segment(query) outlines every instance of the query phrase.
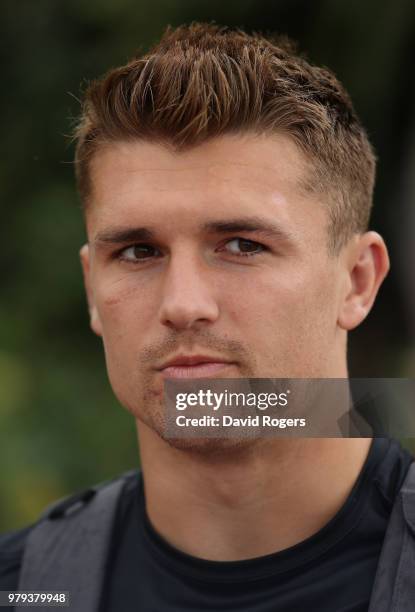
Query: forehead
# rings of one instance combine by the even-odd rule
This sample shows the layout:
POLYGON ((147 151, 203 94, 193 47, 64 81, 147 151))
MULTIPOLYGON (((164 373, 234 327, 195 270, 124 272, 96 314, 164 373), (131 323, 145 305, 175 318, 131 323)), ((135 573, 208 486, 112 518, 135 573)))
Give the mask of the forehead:
POLYGON ((323 214, 322 207, 305 192, 305 185, 310 172, 310 167, 302 153, 290 138, 283 135, 271 136, 249 135, 222 136, 183 152, 176 152, 160 144, 138 141, 112 143, 98 150, 91 161, 91 180, 92 190, 87 216, 88 227, 93 230, 111 222, 124 222, 128 219, 152 224, 158 221, 177 220, 178 216, 185 222, 195 222, 209 215, 232 212, 244 214, 255 213, 278 214, 281 220, 288 216, 303 217, 303 221, 323 214))

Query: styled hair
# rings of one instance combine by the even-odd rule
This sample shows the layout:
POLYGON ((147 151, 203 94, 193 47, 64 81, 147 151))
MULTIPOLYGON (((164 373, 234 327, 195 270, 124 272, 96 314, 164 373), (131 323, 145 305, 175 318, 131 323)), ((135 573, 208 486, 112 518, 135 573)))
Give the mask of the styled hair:
POLYGON ((328 240, 331 251, 337 252, 354 233, 364 232, 367 228, 371 211, 375 171, 375 156, 365 131, 356 114, 349 96, 332 72, 324 68, 313 66, 295 51, 293 44, 285 38, 276 39, 211 24, 194 23, 174 29, 168 27, 159 43, 144 55, 136 57, 124 66, 111 70, 102 78, 91 83, 85 93, 81 117, 75 131, 76 147, 75 161, 77 184, 83 205, 87 206, 91 190, 89 166, 91 158, 98 148, 112 142, 138 140, 157 142, 181 151, 198 145, 220 135, 251 132, 255 134, 285 134, 292 138, 304 155, 307 169, 303 187, 327 203, 329 222, 328 240))

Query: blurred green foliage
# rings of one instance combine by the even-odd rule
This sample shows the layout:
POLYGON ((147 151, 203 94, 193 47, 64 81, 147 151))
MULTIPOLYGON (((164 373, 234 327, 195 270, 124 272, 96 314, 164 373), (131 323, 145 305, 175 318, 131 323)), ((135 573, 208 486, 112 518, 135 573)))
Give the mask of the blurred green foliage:
POLYGON ((0 166, 1 211, 0 390, 0 464, 1 468, 0 531, 18 527, 35 519, 42 508, 52 500, 138 464, 134 422, 117 403, 107 381, 101 342, 90 332, 77 252, 86 237, 73 180, 72 151, 67 136, 79 111, 78 95, 86 82, 155 42, 167 24, 177 25, 194 20, 211 21, 252 30, 285 33, 297 40, 313 61, 331 67, 348 88, 380 157, 379 176, 373 225, 385 236, 391 248, 394 268, 368 321, 352 337, 350 355, 351 373, 360 376, 413 376, 412 311, 408 257, 411 232, 402 232, 410 223, 409 205, 414 164, 415 112, 413 68, 415 49, 415 4, 409 0, 384 1, 274 0, 199 0, 108 1, 4 0, 0 8, 0 33, 2 61, 2 162, 0 166))

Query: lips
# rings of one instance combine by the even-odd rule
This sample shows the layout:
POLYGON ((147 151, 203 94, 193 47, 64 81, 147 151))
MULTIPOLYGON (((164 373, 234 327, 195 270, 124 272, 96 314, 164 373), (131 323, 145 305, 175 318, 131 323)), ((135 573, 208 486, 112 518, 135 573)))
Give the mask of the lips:
POLYGON ((224 369, 234 365, 234 362, 227 361, 220 357, 216 357, 203 355, 181 355, 169 360, 159 368, 158 368, 164 378, 197 378, 217 376, 224 369))

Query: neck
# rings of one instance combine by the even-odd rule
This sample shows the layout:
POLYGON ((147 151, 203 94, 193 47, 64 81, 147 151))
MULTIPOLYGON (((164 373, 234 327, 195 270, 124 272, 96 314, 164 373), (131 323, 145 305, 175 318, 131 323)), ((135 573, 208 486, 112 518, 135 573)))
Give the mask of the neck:
POLYGON ((152 525, 162 537, 177 549, 199 558, 220 561, 234 561, 267 555, 295 545, 317 532, 339 511, 350 493, 367 457, 371 439, 317 438, 276 439, 260 440, 248 447, 228 449, 219 453, 198 452, 173 448, 152 430, 140 422, 138 428, 147 512, 152 525))

